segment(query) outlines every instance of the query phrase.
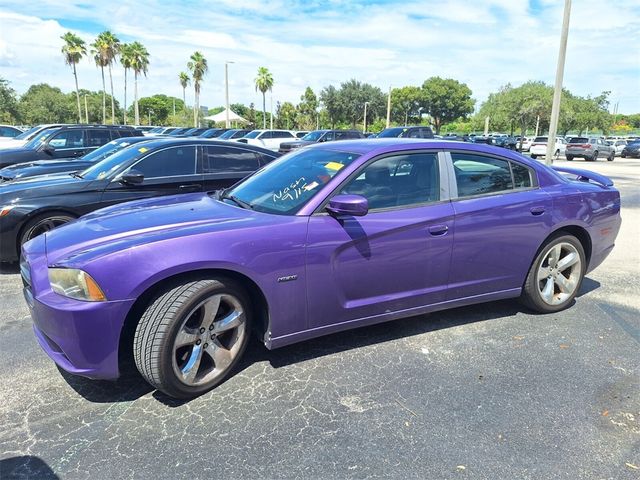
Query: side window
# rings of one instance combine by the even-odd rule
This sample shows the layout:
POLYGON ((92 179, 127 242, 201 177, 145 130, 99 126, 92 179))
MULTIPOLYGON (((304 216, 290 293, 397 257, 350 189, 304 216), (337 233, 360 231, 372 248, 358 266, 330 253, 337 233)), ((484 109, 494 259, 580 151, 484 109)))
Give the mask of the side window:
POLYGON ((131 168, 141 171, 144 175, 145 179, 163 177, 191 175, 195 174, 196 149, 191 145, 186 147, 176 147, 170 148, 151 154, 140 161, 131 168))
POLYGON ((436 153, 411 153, 413 154, 397 155, 380 159, 367 166, 359 176, 353 179, 341 189, 340 193, 361 195, 368 199, 370 209, 376 209, 415 205, 439 200, 439 173, 436 153))
POLYGON ((101 130, 96 129, 94 130, 88 130, 88 147, 99 147, 111 141, 111 136, 110 131, 105 129, 101 130))
POLYGON ((259 158, 254 152, 238 148, 234 148, 215 146, 206 146, 204 150, 202 166, 203 173, 212 173, 234 171, 255 171, 259 166, 259 158))
POLYGON ((499 192, 514 189, 509 163, 508 161, 499 159, 472 154, 468 154, 451 152, 458 190, 458 197, 464 197, 499 192))
POLYGON ((529 168, 515 162, 511 162, 511 166, 513 175, 514 188, 528 188, 533 185, 532 178, 532 174, 529 168))
POLYGON ((341 132, 328 132, 326 133, 325 133, 321 140, 325 142, 328 141, 338 140, 342 139, 342 137, 341 132))
POLYGON ((267 132, 264 132, 258 137, 263 140, 273 138, 273 132, 269 131, 265 131, 267 132))
POLYGON ((48 145, 57 149, 72 148, 83 148, 85 145, 84 134, 84 130, 80 129, 71 129, 67 130, 64 130, 52 136, 48 141, 48 145))
POLYGON ((407 137, 410 138, 422 138, 421 130, 419 129, 414 129, 409 131, 407 137))

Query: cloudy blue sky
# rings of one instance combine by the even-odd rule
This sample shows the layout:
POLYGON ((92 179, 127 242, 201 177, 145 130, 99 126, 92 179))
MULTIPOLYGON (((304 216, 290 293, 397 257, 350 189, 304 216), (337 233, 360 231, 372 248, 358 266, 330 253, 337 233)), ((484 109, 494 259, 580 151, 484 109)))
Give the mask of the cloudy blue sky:
MULTIPOLYGON (((22 2, 0 0, 0 73, 21 94, 31 83, 46 82, 71 92, 74 80, 60 53, 61 35, 69 29, 89 42, 104 28, 113 31, 123 41, 141 40, 152 55, 148 78, 140 81, 140 96, 162 93, 182 96, 177 76, 194 50, 201 50, 208 59, 210 70, 203 85, 201 104, 212 107, 224 103, 224 60, 235 61, 230 67, 230 102, 261 103, 252 83, 258 66, 267 66, 275 78, 273 100, 297 102, 307 84, 316 90, 354 78, 377 85, 385 91, 391 86, 419 85, 430 76, 450 77, 468 83, 479 103, 505 83, 517 85, 531 79, 553 84, 564 1, 538 0, 418 0, 269 0, 230 0, 169 2, 156 0, 120 1, 31 0, 22 2)), ((640 2, 636 0, 579 0, 573 2, 564 86, 581 95, 596 95, 605 90, 611 91, 612 108, 618 102, 620 113, 640 113, 640 2)), ((86 59, 78 69, 81 88, 100 89, 100 72, 86 59)), ((122 100, 123 70, 116 67, 113 80, 122 100)), ((193 92, 188 91, 187 102, 192 102, 193 92)))

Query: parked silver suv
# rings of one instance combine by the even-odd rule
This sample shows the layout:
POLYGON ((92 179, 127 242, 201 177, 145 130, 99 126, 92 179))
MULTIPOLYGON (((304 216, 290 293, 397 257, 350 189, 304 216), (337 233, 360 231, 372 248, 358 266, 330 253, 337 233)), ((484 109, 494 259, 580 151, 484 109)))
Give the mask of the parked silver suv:
POLYGON ((607 144, 605 140, 601 138, 589 137, 572 137, 567 144, 565 153, 567 161, 570 161, 577 157, 583 158, 587 161, 595 161, 600 157, 604 157, 609 161, 613 161, 615 156, 615 148, 607 144))

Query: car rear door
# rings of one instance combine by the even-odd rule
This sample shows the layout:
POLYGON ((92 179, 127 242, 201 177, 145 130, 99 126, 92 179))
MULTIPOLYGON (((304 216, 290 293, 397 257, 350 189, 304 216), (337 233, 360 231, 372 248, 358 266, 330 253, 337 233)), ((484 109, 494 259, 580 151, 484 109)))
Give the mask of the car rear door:
POLYGON ((452 242, 453 210, 446 193, 447 180, 442 180, 440 166, 441 160, 436 151, 416 151, 385 156, 369 162, 333 193, 336 194, 360 194, 369 200, 370 211, 364 216, 335 218, 322 210, 309 218, 307 249, 307 293, 309 328, 316 328, 418 307, 443 301, 446 293, 452 242))
POLYGON ((208 145, 201 147, 203 155, 199 156, 198 167, 198 171, 203 173, 204 191, 213 191, 228 187, 234 184, 243 178, 251 174, 261 166, 261 159, 259 155, 253 151, 245 148, 233 146, 208 145))
POLYGON ((76 128, 72 129, 64 129, 52 135, 40 148, 50 147, 48 153, 51 158, 70 158, 82 156, 89 151, 87 144, 87 133, 85 129, 81 128, 76 128))
POLYGON ((117 176, 107 187, 103 193, 103 202, 108 205, 136 199, 183 193, 203 191, 204 185, 202 173, 196 173, 196 154, 197 150, 195 145, 181 145, 163 148, 152 152, 139 160, 122 173, 123 174, 134 169, 144 174, 144 179, 142 183, 137 185, 128 184, 121 180, 122 174, 117 176))
POLYGON ((546 192, 538 187, 535 171, 524 164, 498 156, 471 152, 451 151, 450 176, 456 180, 452 203, 455 214, 454 238, 447 300, 452 300, 478 296, 521 288, 536 251, 551 231, 552 223, 552 199, 546 192))

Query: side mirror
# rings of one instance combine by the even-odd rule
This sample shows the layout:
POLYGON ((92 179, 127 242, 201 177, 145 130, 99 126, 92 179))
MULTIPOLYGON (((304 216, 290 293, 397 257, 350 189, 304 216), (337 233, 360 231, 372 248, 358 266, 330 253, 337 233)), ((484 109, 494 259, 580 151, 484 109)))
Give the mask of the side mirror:
POLYGON ((368 201, 365 197, 358 195, 352 195, 344 194, 342 195, 337 195, 330 200, 329 205, 327 205, 326 209, 331 215, 365 216, 368 212, 368 201))
POLYGON ((135 169, 131 169, 123 174, 120 179, 120 182, 125 184, 132 185, 139 185, 143 183, 144 177, 143 173, 135 169))
POLYGON ((45 145, 43 148, 43 150, 46 154, 51 155, 55 152, 55 148, 54 147, 49 145, 45 145))

